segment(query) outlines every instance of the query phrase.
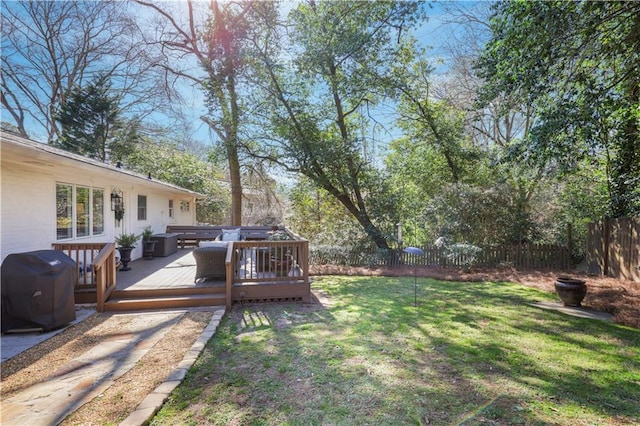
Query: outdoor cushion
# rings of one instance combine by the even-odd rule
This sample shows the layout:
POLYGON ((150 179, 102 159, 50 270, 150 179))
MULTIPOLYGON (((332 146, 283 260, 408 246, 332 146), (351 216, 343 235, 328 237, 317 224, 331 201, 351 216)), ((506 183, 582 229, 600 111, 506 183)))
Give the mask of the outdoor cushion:
POLYGON ((228 241, 202 241, 200 242, 199 243, 199 247, 222 247, 226 248, 228 245, 228 241))
POLYGON ((221 240, 224 241, 240 241, 241 239, 241 228, 238 228, 234 229, 222 229, 222 233, 221 240))

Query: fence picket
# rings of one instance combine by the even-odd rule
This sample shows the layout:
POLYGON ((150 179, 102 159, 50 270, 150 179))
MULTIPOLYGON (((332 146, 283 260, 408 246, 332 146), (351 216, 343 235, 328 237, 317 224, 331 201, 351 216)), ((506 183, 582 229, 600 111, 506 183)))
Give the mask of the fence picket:
MULTIPOLYGON (((347 253, 339 249, 330 250, 310 247, 310 263, 317 264, 335 264, 359 266, 373 265, 382 266, 395 266, 400 264, 433 267, 455 266, 459 267, 464 266, 465 260, 464 254, 448 257, 445 249, 434 246, 423 246, 424 256, 418 256, 405 253, 398 257, 398 251, 391 251, 384 256, 377 253, 347 253)), ((522 269, 569 269, 570 257, 567 247, 544 244, 515 244, 517 245, 481 246, 482 250, 473 264, 480 267, 495 267, 507 265, 522 269)))

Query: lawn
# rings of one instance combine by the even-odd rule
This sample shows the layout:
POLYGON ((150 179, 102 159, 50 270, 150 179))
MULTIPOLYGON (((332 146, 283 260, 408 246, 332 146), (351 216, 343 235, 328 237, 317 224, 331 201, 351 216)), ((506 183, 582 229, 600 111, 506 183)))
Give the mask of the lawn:
POLYGON ((201 424, 298 424, 302 425, 493 424, 637 424, 640 418, 640 330, 600 321, 576 318, 528 305, 533 302, 557 299, 554 294, 512 283, 496 282, 449 282, 418 278, 417 307, 414 303, 414 278, 328 276, 316 278, 311 287, 320 301, 313 303, 234 305, 183 382, 152 421, 152 425, 201 424))

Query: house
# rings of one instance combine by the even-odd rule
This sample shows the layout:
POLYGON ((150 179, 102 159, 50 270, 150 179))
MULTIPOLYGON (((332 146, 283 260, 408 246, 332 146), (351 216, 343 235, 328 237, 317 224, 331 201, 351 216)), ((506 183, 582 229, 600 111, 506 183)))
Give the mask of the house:
MULTIPOLYGON (((0 180, 0 261, 10 254, 51 248, 53 243, 69 243, 114 242, 116 236, 125 233, 140 234, 145 227, 150 225, 155 233, 163 233, 168 225, 194 225, 196 221, 196 203, 204 195, 164 182, 153 179, 153 171, 146 176, 129 171, 122 167, 94 160, 3 131, 0 135, 0 155, 1 159, 0 180)), ((142 244, 138 244, 132 255, 132 259, 142 258, 142 244)))
MULTIPOLYGON (((204 195, 153 179, 153 174, 143 175, 129 171, 122 167, 90 159, 2 131, 0 135, 0 253, 2 261, 10 254, 55 248, 68 254, 81 268, 74 290, 75 303, 96 303, 98 311, 196 306, 224 304, 228 307, 236 301, 294 299, 310 301, 310 288, 308 270, 308 241, 290 232, 291 239, 280 241, 266 241, 264 235, 271 227, 243 227, 245 233, 254 237, 228 243, 225 250, 224 281, 201 286, 191 282, 181 285, 130 292, 116 287, 115 237, 124 233, 141 234, 144 228, 151 226, 155 233, 165 233, 168 227, 204 228, 196 225, 196 204, 204 195), (90 265, 90 273, 85 273, 85 265, 90 265)), ((132 254, 133 260, 143 257, 143 244, 138 244, 132 254)), ((208 240, 214 231, 220 232, 221 226, 209 226, 204 229, 208 240)), ((197 274, 198 260, 193 271, 197 274)))

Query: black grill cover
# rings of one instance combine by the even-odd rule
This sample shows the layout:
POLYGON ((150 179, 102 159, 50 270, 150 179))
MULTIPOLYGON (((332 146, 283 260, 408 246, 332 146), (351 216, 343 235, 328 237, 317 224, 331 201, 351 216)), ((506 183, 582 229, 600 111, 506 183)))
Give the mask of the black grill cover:
POLYGON ((45 330, 56 328, 75 320, 74 285, 77 280, 78 271, 76 263, 63 252, 55 250, 42 250, 26 253, 12 254, 7 256, 1 266, 1 289, 2 331, 21 328, 41 328, 45 330))

